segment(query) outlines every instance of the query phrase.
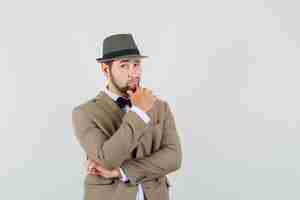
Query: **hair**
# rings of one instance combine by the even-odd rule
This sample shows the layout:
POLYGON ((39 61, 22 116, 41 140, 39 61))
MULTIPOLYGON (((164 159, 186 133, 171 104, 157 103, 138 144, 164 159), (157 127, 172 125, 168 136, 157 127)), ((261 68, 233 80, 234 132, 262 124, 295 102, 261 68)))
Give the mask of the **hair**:
POLYGON ((114 60, 112 60, 104 62, 104 64, 108 65, 110 69, 111 69, 113 61, 114 60))

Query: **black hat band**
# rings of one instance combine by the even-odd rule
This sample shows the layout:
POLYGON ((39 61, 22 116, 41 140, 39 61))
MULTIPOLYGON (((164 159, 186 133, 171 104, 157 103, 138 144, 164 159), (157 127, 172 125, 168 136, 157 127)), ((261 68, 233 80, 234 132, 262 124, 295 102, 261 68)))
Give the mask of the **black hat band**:
POLYGON ((138 50, 139 49, 126 49, 124 50, 116 51, 103 55, 103 59, 111 59, 117 57, 118 57, 126 55, 138 55, 140 54, 138 50))

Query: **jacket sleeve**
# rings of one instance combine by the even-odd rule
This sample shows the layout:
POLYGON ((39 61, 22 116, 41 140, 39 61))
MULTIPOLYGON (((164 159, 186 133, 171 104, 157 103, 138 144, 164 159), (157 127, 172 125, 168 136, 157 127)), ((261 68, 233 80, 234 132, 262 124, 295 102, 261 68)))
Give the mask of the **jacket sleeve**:
POLYGON ((105 168, 109 170, 119 167, 122 163, 128 156, 133 149, 137 146, 139 140, 143 134, 143 130, 147 128, 147 124, 135 113, 131 111, 128 112, 124 115, 122 124, 116 132, 109 138, 105 135, 104 131, 99 128, 85 110, 80 108, 81 107, 76 107, 72 113, 72 121, 75 134, 76 138, 88 157, 96 162, 105 168))
POLYGON ((165 103, 166 111, 166 116, 163 129, 163 134, 162 141, 160 149, 156 152, 147 157, 137 158, 138 159, 127 160, 122 163, 121 167, 124 171, 126 175, 129 179, 131 184, 137 184, 141 182, 164 176, 180 168, 182 161, 182 150, 178 133, 176 127, 174 117, 167 102, 165 103))

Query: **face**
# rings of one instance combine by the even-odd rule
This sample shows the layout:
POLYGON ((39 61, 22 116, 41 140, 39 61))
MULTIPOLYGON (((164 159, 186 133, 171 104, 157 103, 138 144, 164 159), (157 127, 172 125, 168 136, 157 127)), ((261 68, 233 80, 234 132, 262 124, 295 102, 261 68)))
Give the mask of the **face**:
POLYGON ((119 59, 121 60, 117 60, 113 61, 111 68, 107 66, 109 73, 107 74, 110 80, 111 86, 120 93, 125 96, 128 96, 126 92, 129 90, 135 91, 135 90, 140 84, 141 77, 142 73, 141 64, 141 59, 119 59))

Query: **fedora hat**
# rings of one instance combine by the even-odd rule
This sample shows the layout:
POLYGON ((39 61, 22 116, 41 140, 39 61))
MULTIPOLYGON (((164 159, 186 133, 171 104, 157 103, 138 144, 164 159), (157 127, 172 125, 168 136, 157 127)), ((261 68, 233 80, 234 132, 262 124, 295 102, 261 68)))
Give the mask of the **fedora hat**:
POLYGON ((133 38, 132 34, 115 34, 107 37, 103 40, 102 57, 96 58, 97 62, 101 63, 111 61, 116 59, 135 58, 145 58, 149 56, 145 56, 141 55, 135 42, 133 38))

